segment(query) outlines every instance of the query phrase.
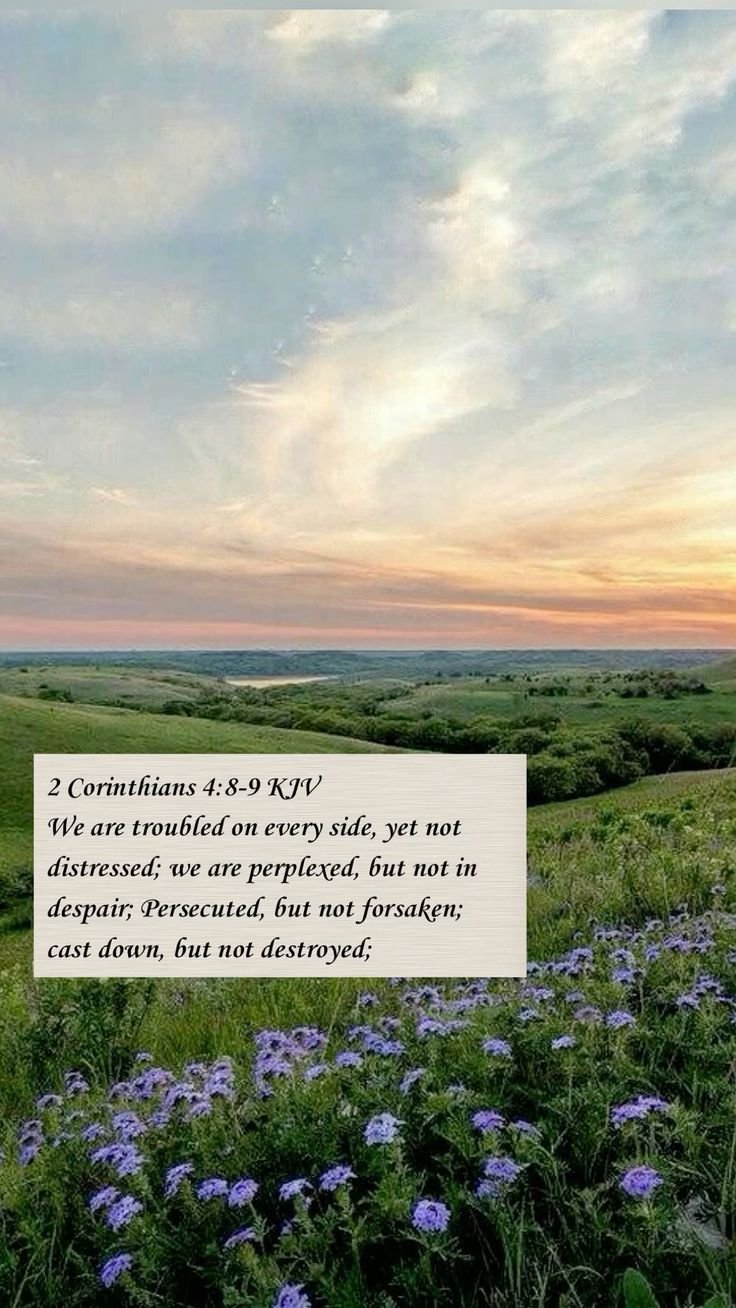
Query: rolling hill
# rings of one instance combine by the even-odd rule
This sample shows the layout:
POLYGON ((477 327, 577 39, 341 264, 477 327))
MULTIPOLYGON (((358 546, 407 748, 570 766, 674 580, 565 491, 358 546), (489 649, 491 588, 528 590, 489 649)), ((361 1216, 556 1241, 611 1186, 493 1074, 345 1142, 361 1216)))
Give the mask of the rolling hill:
POLYGON ((195 718, 181 718, 85 704, 67 704, 0 695, 0 790, 3 802, 0 812, 0 890, 4 877, 31 863, 32 765, 33 753, 199 753, 329 753, 394 752, 365 741, 311 732, 220 722, 195 718))
POLYGON ((701 665, 695 670, 705 684, 721 690, 736 690, 736 654, 712 663, 708 663, 701 665))

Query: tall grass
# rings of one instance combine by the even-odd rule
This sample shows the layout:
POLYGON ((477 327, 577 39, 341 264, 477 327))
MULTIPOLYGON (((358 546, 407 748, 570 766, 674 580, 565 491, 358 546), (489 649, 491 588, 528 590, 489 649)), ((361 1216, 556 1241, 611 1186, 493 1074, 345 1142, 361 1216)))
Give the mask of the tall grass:
POLYGON ((31 983, 23 968, 9 968, 0 979, 0 1059, 5 1161, 0 1165, 0 1295, 16 1308, 97 1308, 101 1304, 163 1308, 407 1308, 438 1304, 500 1308, 601 1308, 622 1303, 625 1268, 644 1273, 661 1307, 699 1305, 715 1294, 727 1305, 735 1296, 736 1129, 733 872, 736 861, 736 786, 732 783, 629 811, 603 805, 584 818, 553 813, 532 825, 530 845, 530 976, 522 982, 225 981, 31 983), (187 1164, 175 1188, 171 1168, 187 1164))

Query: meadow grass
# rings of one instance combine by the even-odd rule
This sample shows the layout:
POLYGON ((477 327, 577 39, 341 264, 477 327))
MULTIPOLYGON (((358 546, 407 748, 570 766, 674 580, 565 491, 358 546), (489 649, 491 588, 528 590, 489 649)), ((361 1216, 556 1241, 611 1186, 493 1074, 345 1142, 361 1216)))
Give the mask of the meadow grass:
POLYGON ((212 721, 195 718, 174 718, 153 713, 83 704, 63 704, 0 694, 0 777, 2 802, 0 806, 0 896, 4 877, 12 876, 19 867, 29 867, 32 808, 33 753, 199 753, 268 753, 385 752, 385 747, 361 741, 317 733, 212 721))
POLYGON ((202 689, 212 685, 212 679, 177 670, 119 666, 108 663, 97 665, 50 664, 0 666, 0 695, 36 697, 40 694, 69 694, 74 701, 123 706, 142 707, 152 711, 174 696, 194 700, 202 689))
POLYGON ((496 1308, 601 1308, 622 1303, 622 1273, 632 1265, 647 1275, 662 1308, 734 1301, 736 1180, 734 865, 736 861, 736 781, 724 773, 648 782, 593 800, 535 810, 529 822, 529 977, 521 982, 286 980, 31 982, 26 966, 10 966, 0 978, 0 1056, 5 1160, 0 1166, 0 1295, 14 1307, 267 1308, 277 1301, 323 1308, 422 1308, 426 1305, 496 1308))
POLYGON ((558 713, 566 723, 595 730, 603 730, 640 717, 683 726, 705 726, 736 721, 736 681, 732 680, 730 660, 720 676, 720 665, 716 664, 710 675, 702 678, 712 687, 709 694, 670 699, 653 695, 643 699, 622 699, 595 675, 589 678, 569 677, 569 693, 559 698, 529 695, 529 684, 518 678, 511 682, 495 679, 469 678, 440 683, 408 687, 404 695, 388 702, 386 711, 447 717, 466 722, 482 717, 501 720, 516 718, 523 714, 550 712, 558 713))

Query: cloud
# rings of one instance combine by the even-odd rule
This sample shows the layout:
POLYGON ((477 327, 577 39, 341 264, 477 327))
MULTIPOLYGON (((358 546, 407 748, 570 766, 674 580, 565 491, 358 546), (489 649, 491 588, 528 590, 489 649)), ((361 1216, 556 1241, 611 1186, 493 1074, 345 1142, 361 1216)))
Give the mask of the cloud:
POLYGON ((118 284, 103 277, 95 284, 86 269, 77 269, 73 278, 64 272, 57 274, 51 283, 36 281, 15 285, 0 294, 0 336, 52 352, 79 349, 126 352, 192 350, 201 346, 207 334, 207 308, 186 293, 163 283, 158 286, 121 280, 118 284))
POLYGON ((103 502, 118 505, 129 507, 134 505, 135 501, 124 489, 115 487, 108 488, 102 487, 90 487, 90 494, 103 502))
POLYGON ((324 43, 341 43, 354 44, 374 40, 389 27, 393 19, 391 11, 378 9, 368 10, 350 9, 336 10, 289 10, 266 27, 269 39, 295 47, 301 52, 307 52, 315 46, 324 43))
POLYGON ((152 105, 152 120, 146 121, 128 98, 114 95, 95 104, 93 129, 87 122, 77 122, 73 130, 59 131, 55 125, 46 132, 27 133, 0 147, 0 191, 5 196, 0 225, 10 235, 44 244, 62 241, 105 240, 119 241, 136 234, 176 229, 211 190, 243 168, 248 153, 237 125, 209 110, 202 110, 183 103, 152 105))
POLYGON ((731 475, 733 379, 729 371, 736 287, 732 256, 736 20, 724 11, 291 11, 187 11, 8 24, 0 60, 11 90, 0 134, 0 186, 8 271, 0 308, 5 406, 0 473, 15 526, 37 508, 34 547, 16 545, 14 614, 37 621, 54 574, 54 623, 64 602, 79 634, 93 615, 118 632, 176 631, 176 640, 315 639, 321 628, 332 640, 622 643, 651 637, 709 641, 729 637, 736 495, 731 475))
POLYGON ((290 513, 301 517, 297 503, 305 488, 330 503, 338 503, 346 515, 373 504, 381 478, 401 454, 425 437, 485 406, 508 406, 514 393, 502 356, 486 336, 468 336, 466 322, 449 312, 439 316, 437 303, 420 301, 395 314, 335 322, 324 327, 322 342, 285 377, 266 385, 242 385, 232 388, 241 398, 244 425, 261 450, 261 469, 267 491, 277 495, 292 487, 290 513))

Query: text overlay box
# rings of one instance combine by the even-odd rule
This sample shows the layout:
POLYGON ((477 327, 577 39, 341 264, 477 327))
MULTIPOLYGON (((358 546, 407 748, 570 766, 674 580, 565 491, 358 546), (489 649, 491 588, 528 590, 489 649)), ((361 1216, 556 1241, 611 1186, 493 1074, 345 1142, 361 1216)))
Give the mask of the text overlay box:
POLYGON ((34 759, 34 971, 36 976, 521 976, 526 968, 526 772, 524 755, 353 754, 349 755, 39 754, 34 759))

